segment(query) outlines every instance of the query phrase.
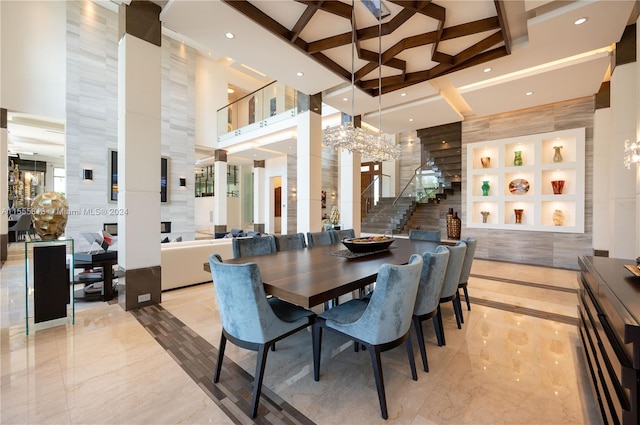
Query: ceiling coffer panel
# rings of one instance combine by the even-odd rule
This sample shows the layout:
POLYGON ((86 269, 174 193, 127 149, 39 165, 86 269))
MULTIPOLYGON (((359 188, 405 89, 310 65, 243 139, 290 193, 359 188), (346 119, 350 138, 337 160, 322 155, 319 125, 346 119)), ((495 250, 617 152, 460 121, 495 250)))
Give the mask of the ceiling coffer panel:
POLYGON ((344 49, 355 39, 356 66, 354 70, 356 85, 372 96, 379 96, 380 86, 383 94, 408 87, 454 71, 477 65, 510 54, 511 46, 501 0, 495 0, 492 7, 485 7, 481 14, 455 15, 454 24, 447 24, 447 7, 428 0, 407 1, 403 0, 391 0, 386 2, 390 13, 379 26, 376 19, 359 0, 354 3, 356 19, 352 18, 352 4, 340 1, 297 0, 291 3, 297 6, 287 11, 299 10, 296 20, 289 16, 286 20, 276 13, 268 15, 256 0, 222 0, 228 5, 280 38, 307 54, 328 69, 350 81, 352 73, 351 49, 344 49), (379 63, 378 38, 381 34, 383 76, 381 86, 377 78, 379 63), (411 54, 412 50, 422 54, 411 54))

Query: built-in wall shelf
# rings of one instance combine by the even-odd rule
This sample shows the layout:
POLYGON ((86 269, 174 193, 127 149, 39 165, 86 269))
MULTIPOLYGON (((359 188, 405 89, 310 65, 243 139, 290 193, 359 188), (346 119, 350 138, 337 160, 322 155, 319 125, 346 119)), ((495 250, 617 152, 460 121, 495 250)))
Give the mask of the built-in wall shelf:
POLYGON ((585 128, 573 129, 505 139, 467 144, 467 207, 466 226, 473 228, 505 229, 575 233, 584 233, 585 163, 585 128), (519 223, 516 210, 522 210, 519 223), (559 185, 563 186, 560 194, 557 189, 559 185), (484 182, 488 182, 488 191, 484 182))

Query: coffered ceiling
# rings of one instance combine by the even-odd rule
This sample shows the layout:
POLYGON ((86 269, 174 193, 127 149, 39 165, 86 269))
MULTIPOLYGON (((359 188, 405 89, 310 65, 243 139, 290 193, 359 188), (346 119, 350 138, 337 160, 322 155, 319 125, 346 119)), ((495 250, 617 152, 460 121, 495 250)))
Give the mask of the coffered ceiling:
POLYGON ((380 118, 383 132, 396 133, 464 120, 469 117, 490 115, 595 94, 607 76, 613 46, 620 38, 627 23, 635 20, 634 1, 614 0, 580 1, 485 0, 381 1, 390 14, 379 22, 361 0, 355 0, 352 19, 352 1, 237 0, 207 1, 171 0, 165 5, 161 18, 166 27, 195 41, 217 55, 230 57, 307 94, 323 93, 323 102, 345 112, 363 116, 363 120, 377 128, 380 118), (381 61, 382 98, 378 97, 378 66, 381 61), (356 89, 351 89, 352 59, 356 89), (581 25, 573 24, 579 17, 588 19, 581 25), (226 31, 235 34, 232 40, 224 38, 226 31), (380 102, 382 114, 377 114, 380 102))

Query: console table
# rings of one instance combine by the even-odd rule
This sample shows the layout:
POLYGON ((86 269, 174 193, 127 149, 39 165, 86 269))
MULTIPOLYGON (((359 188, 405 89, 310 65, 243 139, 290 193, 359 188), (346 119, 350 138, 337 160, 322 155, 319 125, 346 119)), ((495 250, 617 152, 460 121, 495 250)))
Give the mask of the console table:
POLYGON ((598 403, 603 423, 608 424, 638 424, 640 419, 639 411, 640 385, 640 277, 633 276, 623 265, 635 264, 635 260, 627 260, 587 256, 578 258, 581 269, 579 277, 579 329, 584 349, 583 354, 588 367, 593 391, 598 403))

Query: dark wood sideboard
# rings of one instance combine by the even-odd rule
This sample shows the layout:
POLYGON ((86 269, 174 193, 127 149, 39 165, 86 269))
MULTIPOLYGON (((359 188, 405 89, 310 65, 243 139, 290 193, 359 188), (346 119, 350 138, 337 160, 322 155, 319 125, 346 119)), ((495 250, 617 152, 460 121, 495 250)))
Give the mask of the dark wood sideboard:
POLYGON ((640 419, 639 413, 640 381, 640 277, 633 276, 623 265, 634 264, 636 260, 626 260, 601 257, 584 256, 579 258, 581 270, 579 277, 579 302, 578 309, 580 334, 584 348, 583 352, 591 379, 591 385, 598 403, 603 423, 608 424, 638 424, 640 419))

